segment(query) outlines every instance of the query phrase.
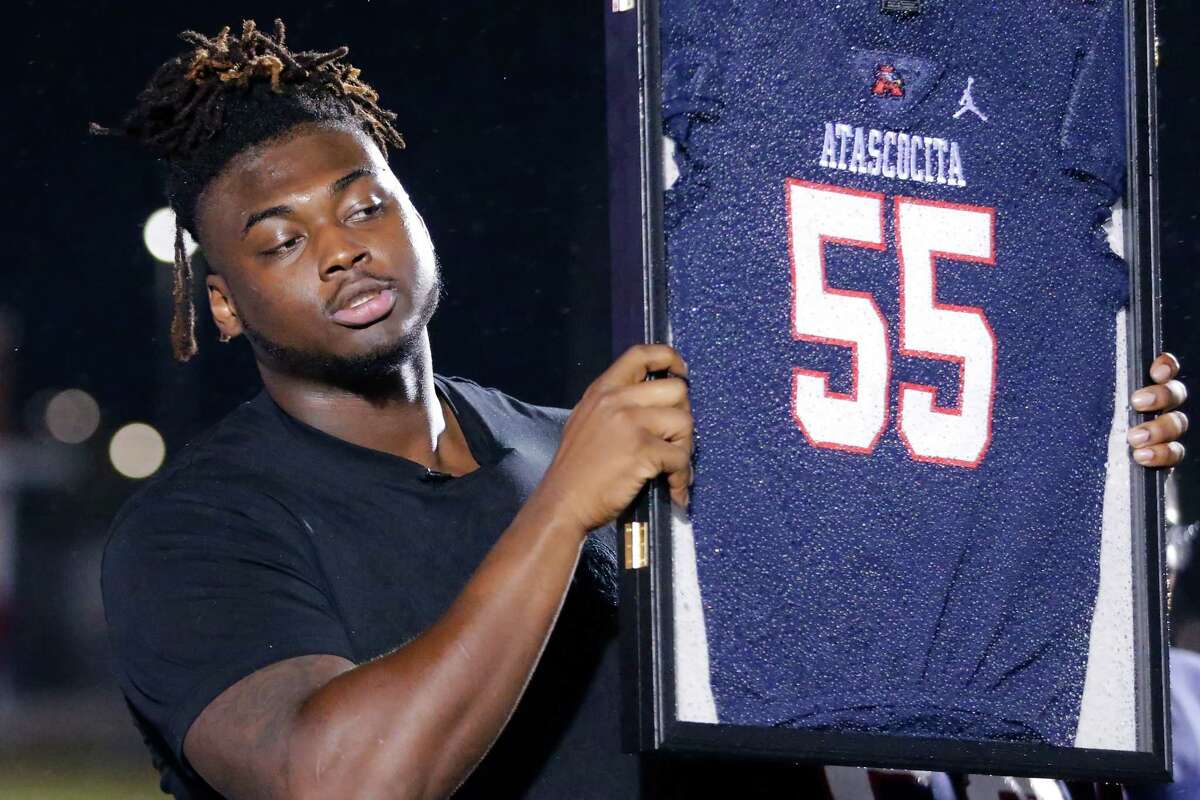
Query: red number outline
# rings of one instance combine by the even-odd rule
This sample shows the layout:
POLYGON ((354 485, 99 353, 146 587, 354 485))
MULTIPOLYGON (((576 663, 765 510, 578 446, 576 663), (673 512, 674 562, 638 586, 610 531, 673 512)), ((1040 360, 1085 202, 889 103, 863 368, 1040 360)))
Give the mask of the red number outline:
POLYGON ((897 432, 911 458, 916 461, 972 468, 977 468, 988 452, 992 438, 992 423, 998 371, 998 346, 995 333, 981 307, 938 303, 937 264, 939 258, 995 266, 996 256, 996 210, 990 207, 929 200, 897 195, 893 201, 893 227, 895 232, 897 256, 899 264, 900 333, 897 345, 899 354, 949 362, 958 364, 958 396, 953 407, 938 406, 938 391, 936 387, 923 384, 901 381, 898 387, 898 417, 897 432), (962 397, 964 388, 965 358, 958 356, 906 349, 902 346, 905 340, 905 261, 902 244, 902 227, 899 222, 901 202, 921 206, 940 207, 988 214, 990 222, 989 244, 990 252, 986 258, 936 251, 930 251, 933 309, 973 314, 979 317, 992 342, 992 372, 986 421, 987 431, 983 446, 978 457, 972 461, 918 455, 914 450, 903 428, 905 389, 912 389, 931 394, 931 411, 951 416, 962 416, 962 397))
POLYGON ((801 374, 822 379, 826 398, 857 400, 859 380, 857 342, 842 340, 803 334, 796 329, 796 264, 792 223, 791 187, 795 185, 823 192, 833 192, 876 199, 879 210, 879 244, 837 237, 819 236, 818 241, 822 290, 829 294, 865 298, 880 321, 884 337, 885 371, 885 387, 891 387, 892 360, 887 321, 880 310, 873 295, 865 291, 831 288, 828 283, 826 265, 826 244, 840 244, 883 252, 887 249, 884 222, 885 194, 856 190, 814 182, 805 181, 789 177, 785 181, 785 202, 790 279, 790 318, 789 325, 794 340, 848 347, 851 351, 852 389, 849 393, 832 392, 829 388, 829 372, 792 367, 790 411, 794 421, 811 446, 860 454, 869 454, 874 450, 890 422, 890 404, 886 391, 882 422, 870 443, 865 448, 816 440, 806 428, 797 411, 796 375, 801 374))

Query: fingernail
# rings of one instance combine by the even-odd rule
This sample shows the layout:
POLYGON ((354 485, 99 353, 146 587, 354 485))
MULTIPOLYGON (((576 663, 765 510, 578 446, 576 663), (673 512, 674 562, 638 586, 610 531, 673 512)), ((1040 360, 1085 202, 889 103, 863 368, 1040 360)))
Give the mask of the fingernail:
POLYGON ((1140 445, 1145 443, 1149 439, 1150 435, 1149 431, 1145 429, 1134 429, 1129 432, 1128 437, 1129 443, 1132 445, 1140 445))
POLYGON ((1153 393, 1145 390, 1139 390, 1133 394, 1131 400, 1135 408, 1143 408, 1150 405, 1154 399, 1153 393))
POLYGON ((1171 373, 1170 368, 1162 363, 1153 367, 1150 371, 1151 376, 1157 383, 1162 383, 1170 379, 1171 373))
POLYGON ((1149 461, 1153 458, 1154 454, 1153 450, 1149 448, 1140 448, 1142 449, 1135 450, 1133 454, 1135 460, 1141 463, 1145 463, 1149 461))

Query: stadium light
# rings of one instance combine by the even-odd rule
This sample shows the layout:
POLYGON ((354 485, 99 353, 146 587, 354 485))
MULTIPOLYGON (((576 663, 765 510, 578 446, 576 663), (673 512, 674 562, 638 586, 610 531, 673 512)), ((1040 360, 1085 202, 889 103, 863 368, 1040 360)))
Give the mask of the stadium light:
MULTIPOLYGON (((143 237, 145 245, 154 258, 165 263, 174 263, 175 225, 175 214, 170 208, 164 207, 156 210, 146 220, 143 230, 143 237)), ((197 245, 188 232, 184 231, 185 250, 190 255, 197 249, 197 245)))
POLYGON ((100 424, 100 410, 96 401, 90 394, 80 389, 67 389, 54 395, 47 404, 44 415, 44 423, 51 436, 62 443, 77 444, 84 442, 94 434, 100 424))
POLYGON ((159 432, 149 425, 139 422, 125 425, 114 434, 109 444, 109 454, 112 465, 120 474, 133 479, 140 479, 148 477, 158 470, 165 458, 165 443, 159 432))

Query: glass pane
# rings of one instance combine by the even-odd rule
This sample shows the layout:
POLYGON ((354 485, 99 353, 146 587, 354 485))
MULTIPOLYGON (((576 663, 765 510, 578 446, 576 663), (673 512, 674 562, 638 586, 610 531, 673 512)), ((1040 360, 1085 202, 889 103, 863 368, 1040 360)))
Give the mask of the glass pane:
POLYGON ((992 6, 930 2, 793 3, 661 2, 668 311, 673 341, 689 363, 697 434, 696 478, 688 517, 677 512, 673 526, 678 718, 690 721, 1131 750, 1148 748, 1137 730, 1134 631, 1135 556, 1127 447, 1129 359, 1126 327, 1131 278, 1126 262, 1126 24, 1122 3, 1024 4, 1019 19, 992 6))

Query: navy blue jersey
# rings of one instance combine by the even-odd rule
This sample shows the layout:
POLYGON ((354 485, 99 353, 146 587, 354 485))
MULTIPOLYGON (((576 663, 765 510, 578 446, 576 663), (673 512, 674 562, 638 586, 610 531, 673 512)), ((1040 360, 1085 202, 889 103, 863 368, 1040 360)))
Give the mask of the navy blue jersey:
POLYGON ((681 178, 667 193, 668 306, 674 342, 689 363, 697 439, 692 519, 718 717, 730 723, 1071 744, 1076 731, 1097 582, 1106 440, 1113 413, 1115 314, 1127 302, 1128 268, 1109 251, 1098 228, 1124 186, 1123 75, 1120 5, 1082 0, 923 0, 916 16, 882 14, 879 0, 749 0, 733 3, 662 0, 664 120, 677 144, 681 178))

